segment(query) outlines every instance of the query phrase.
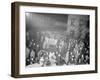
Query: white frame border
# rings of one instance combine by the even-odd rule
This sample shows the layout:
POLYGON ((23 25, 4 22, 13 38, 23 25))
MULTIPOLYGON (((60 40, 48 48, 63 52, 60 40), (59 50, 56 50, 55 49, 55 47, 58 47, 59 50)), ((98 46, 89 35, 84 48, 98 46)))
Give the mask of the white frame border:
POLYGON ((19 74, 33 74, 48 73, 63 72, 69 72, 80 71, 84 71, 95 70, 95 26, 94 28, 95 24, 95 10, 84 9, 80 9, 66 8, 59 8, 49 7, 45 7, 29 6, 20 6, 19 8, 20 12, 19 10, 20 14, 19 12, 20 16, 19 17, 20 25, 19 23, 20 27, 19 25, 20 34, 20 38, 18 39, 20 39, 19 43, 20 41, 19 46, 19 61, 20 59, 19 64, 20 66, 19 67, 20 71, 19 69, 19 74), (29 12, 44 13, 50 13, 65 14, 77 14, 86 15, 90 15, 90 65, 78 65, 70 66, 66 66, 58 67, 60 66, 50 67, 40 67, 26 68, 24 63, 25 63, 25 57, 22 56, 25 56, 25 30, 26 32, 25 27, 25 12, 29 12))

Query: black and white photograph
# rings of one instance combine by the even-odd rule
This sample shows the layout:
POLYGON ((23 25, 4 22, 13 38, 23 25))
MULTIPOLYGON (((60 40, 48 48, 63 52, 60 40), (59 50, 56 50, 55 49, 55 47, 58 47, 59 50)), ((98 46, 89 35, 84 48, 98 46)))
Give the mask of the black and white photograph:
POLYGON ((60 14, 46 13, 42 13, 26 12, 25 14, 26 32, 26 48, 25 59, 25 63, 26 67, 30 68, 35 67, 60 66, 78 65, 89 65, 90 63, 90 27, 90 17, 89 15, 67 14, 60 14))
POLYGON ((13 4, 12 2, 12 57, 11 55, 12 61, 12 76, 17 77, 35 77, 46 76, 65 75, 78 74, 93 73, 97 73, 97 43, 97 7, 91 6, 71 5, 65 5, 37 3, 18 2, 14 2, 13 4))

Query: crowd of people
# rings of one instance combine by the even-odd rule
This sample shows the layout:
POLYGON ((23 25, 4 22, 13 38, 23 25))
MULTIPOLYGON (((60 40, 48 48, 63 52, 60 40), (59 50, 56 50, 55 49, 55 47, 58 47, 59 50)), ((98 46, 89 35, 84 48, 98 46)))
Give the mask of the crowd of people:
POLYGON ((66 35, 66 33, 64 32, 60 33, 62 32, 50 31, 40 31, 42 32, 37 32, 36 35, 38 37, 34 38, 30 38, 30 34, 31 33, 27 32, 26 41, 27 42, 26 45, 26 66, 31 65, 33 65, 38 64, 38 65, 43 67, 44 66, 54 66, 71 65, 88 64, 90 63, 89 46, 89 33, 87 33, 84 39, 77 39, 66 35))

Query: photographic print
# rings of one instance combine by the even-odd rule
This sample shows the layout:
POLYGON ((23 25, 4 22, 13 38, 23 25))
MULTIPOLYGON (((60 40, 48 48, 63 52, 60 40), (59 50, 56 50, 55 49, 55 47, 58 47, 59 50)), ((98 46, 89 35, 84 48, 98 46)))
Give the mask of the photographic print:
POLYGON ((13 2, 12 5, 12 30, 11 36, 12 34, 12 43, 11 70, 11 76, 16 78, 35 77, 46 76, 67 75, 78 74, 93 73, 97 73, 97 7, 95 6, 85 6, 71 5, 51 4, 36 3, 20 2, 13 2))
POLYGON ((83 15, 65 14, 55 14, 37 13, 33 13, 27 12, 25 13, 26 21, 26 66, 29 67, 37 67, 52 66, 75 65, 79 65, 83 64, 85 65, 90 63, 90 54, 89 35, 89 15, 83 15))

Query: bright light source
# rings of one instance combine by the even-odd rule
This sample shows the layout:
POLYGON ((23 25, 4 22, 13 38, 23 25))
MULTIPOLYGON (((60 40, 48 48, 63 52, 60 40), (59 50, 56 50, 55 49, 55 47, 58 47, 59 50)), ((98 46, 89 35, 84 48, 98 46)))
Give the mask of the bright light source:
POLYGON ((29 17, 30 15, 30 13, 25 13, 25 15, 29 17))

